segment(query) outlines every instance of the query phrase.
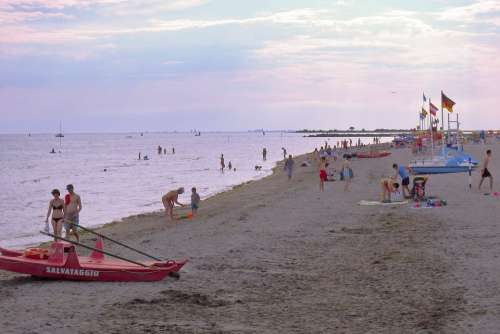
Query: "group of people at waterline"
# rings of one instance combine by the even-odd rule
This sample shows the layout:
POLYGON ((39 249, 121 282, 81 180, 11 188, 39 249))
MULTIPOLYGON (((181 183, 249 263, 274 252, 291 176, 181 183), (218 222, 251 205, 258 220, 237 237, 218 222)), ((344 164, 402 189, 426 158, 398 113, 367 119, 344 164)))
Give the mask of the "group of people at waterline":
MULTIPOLYGON (((47 225, 50 217, 54 235, 61 238, 64 227, 67 237, 74 236, 78 242, 79 238, 78 228, 79 220, 79 214, 83 207, 80 196, 74 192, 74 186, 70 184, 66 187, 67 193, 62 200, 60 190, 54 189, 51 193, 53 197, 49 203, 46 219, 47 225)), ((410 183, 411 169, 393 162, 392 166, 393 172, 389 177, 384 177, 380 180, 381 196, 381 202, 401 201, 411 197, 410 183), (401 183, 397 182, 400 178, 401 183)), ((311 157, 316 163, 319 173, 319 190, 324 192, 325 182, 335 181, 336 170, 329 171, 329 167, 337 161, 337 156, 323 147, 319 150, 315 149, 311 157)), ((184 193, 185 189, 181 187, 164 194, 161 199, 166 215, 167 221, 174 221, 174 205, 184 207, 188 205, 179 202, 179 196, 184 193)), ((340 180, 344 180, 344 191, 349 191, 351 182, 354 176, 349 154, 344 154, 340 166, 340 180)), ((489 148, 481 162, 480 169, 481 177, 478 187, 479 191, 485 179, 489 179, 489 189, 493 191, 493 176, 489 168, 492 156, 492 152, 489 148)), ((201 200, 196 188, 194 186, 191 190, 190 218, 197 215, 201 200)), ((283 167, 288 179, 291 180, 296 165, 292 155, 285 156, 287 151, 283 148, 285 158, 283 167)), ((221 171, 225 168, 223 155, 221 155, 221 171)), ((267 157, 267 151, 264 147, 262 155, 264 161, 267 157)), ((309 162, 303 163, 304 167, 311 166, 309 162)))

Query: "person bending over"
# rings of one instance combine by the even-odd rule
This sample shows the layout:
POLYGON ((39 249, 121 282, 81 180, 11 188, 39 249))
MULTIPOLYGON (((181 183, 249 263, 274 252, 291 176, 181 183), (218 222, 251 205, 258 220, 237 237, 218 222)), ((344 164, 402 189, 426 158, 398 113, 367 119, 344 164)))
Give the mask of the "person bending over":
POLYGON ((172 222, 174 220, 173 215, 173 209, 175 204, 177 204, 181 206, 182 207, 186 206, 178 201, 178 197, 179 195, 184 193, 184 188, 182 187, 175 190, 170 191, 162 197, 162 202, 164 206, 166 212, 167 222, 169 217, 172 222))

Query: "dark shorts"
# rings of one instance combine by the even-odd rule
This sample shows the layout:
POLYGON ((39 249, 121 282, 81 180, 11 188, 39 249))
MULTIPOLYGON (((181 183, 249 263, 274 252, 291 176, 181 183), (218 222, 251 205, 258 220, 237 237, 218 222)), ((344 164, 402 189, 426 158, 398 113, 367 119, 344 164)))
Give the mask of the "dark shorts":
POLYGON ((404 186, 408 186, 410 183, 410 178, 408 177, 406 177, 402 179, 402 185, 404 186))
POLYGON ((199 207, 199 205, 194 203, 192 203, 191 206, 192 210, 197 210, 199 207))
POLYGON ((486 168, 485 168, 482 174, 482 178, 492 177, 492 176, 488 169, 486 168))
POLYGON ((72 230, 72 225, 78 225, 79 223, 79 217, 77 214, 76 216, 70 217, 66 217, 64 220, 64 227, 66 231, 69 231, 71 228, 72 230))

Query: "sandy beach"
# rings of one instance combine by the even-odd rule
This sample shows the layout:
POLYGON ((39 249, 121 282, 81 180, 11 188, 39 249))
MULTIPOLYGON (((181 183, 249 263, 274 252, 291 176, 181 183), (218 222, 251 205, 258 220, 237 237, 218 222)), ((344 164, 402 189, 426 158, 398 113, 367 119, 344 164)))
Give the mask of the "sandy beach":
MULTIPOLYGON (((82 333, 431 333, 498 333, 500 326, 500 198, 485 195, 477 190, 479 172, 474 172, 472 192, 467 189, 468 180, 465 174, 430 176, 427 193, 447 199, 448 207, 416 210, 410 206, 358 206, 359 200, 377 200, 379 196, 379 177, 390 174, 392 162, 404 164, 412 158, 409 149, 394 149, 390 158, 356 160, 351 161, 355 176, 350 192, 343 192, 343 182, 329 182, 320 194, 316 167, 299 167, 305 156, 296 158, 295 174, 290 182, 279 165, 273 175, 257 181, 247 183, 203 201, 197 218, 166 223, 163 212, 133 216, 101 228, 100 232, 154 254, 175 259, 189 259, 179 279, 170 278, 156 283, 93 283, 50 281, 4 272, 0 272, 0 291, 1 333, 82 333)), ((500 178, 500 143, 488 145, 468 145, 465 150, 482 159, 486 147, 493 149, 492 174, 500 178)), ((107 243, 106 249, 138 259, 136 255, 107 243)))

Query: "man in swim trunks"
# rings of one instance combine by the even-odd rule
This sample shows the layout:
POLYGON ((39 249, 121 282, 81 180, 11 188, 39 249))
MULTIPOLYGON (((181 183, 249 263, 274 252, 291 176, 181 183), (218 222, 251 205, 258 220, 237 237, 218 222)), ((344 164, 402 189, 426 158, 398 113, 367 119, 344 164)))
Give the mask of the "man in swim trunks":
POLYGON ((69 238, 72 233, 75 237, 78 242, 79 240, 78 226, 79 222, 79 213, 82 209, 82 205, 80 196, 74 192, 74 187, 72 184, 68 184, 66 188, 68 192, 65 197, 64 211, 65 219, 64 225, 66 232, 66 238, 69 238))
POLYGON ((409 198, 410 196, 409 183, 410 185, 410 175, 406 166, 399 166, 395 162, 392 166, 396 173, 394 176, 394 179, 397 179, 398 176, 400 176, 402 180, 402 191, 403 195, 405 198, 409 198))
POLYGON ((175 190, 170 191, 162 197, 162 202, 164 206, 166 212, 167 222, 169 217, 172 222, 174 220, 173 216, 173 212, 174 204, 178 204, 182 207, 186 206, 183 204, 178 202, 178 196, 183 193, 184 193, 184 188, 182 187, 175 190))
POLYGON ((488 149, 482 163, 481 175, 481 179, 478 188, 480 191, 483 182, 485 178, 489 178, 490 184, 490 191, 494 190, 493 189, 493 177, 488 169, 491 158, 492 150, 488 149))

